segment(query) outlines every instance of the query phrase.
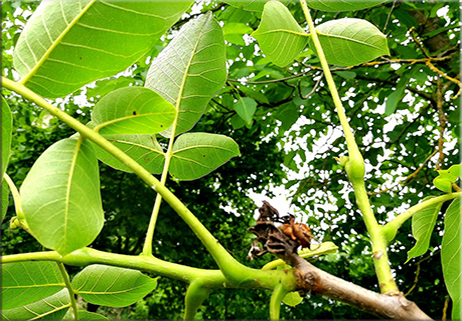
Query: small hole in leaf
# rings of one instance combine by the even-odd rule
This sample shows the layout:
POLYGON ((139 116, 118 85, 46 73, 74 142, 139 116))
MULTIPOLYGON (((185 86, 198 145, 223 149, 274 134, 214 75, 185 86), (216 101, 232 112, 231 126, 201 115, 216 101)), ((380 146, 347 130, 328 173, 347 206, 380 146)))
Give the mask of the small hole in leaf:
POLYGON ((133 111, 133 115, 137 115, 136 111, 133 111))
POLYGON ((206 157, 206 155, 203 155, 203 157, 206 157))

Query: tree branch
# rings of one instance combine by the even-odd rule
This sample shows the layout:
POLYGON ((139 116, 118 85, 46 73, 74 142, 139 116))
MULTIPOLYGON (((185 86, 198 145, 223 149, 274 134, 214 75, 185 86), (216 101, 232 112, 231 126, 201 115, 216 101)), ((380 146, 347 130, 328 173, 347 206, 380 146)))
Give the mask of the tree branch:
POLYGON ((332 275, 314 266, 296 254, 285 255, 286 262, 294 267, 294 272, 297 282, 298 288, 312 294, 325 296, 350 305, 367 312, 382 318, 394 319, 431 320, 416 304, 406 299, 402 293, 394 295, 387 295, 374 292, 332 275))

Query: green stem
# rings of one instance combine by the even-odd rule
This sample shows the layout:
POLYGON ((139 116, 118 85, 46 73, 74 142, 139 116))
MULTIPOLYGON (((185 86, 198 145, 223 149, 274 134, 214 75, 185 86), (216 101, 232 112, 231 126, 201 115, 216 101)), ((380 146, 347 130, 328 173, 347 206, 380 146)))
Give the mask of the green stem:
POLYGON ((349 124, 336 87, 320 42, 315 27, 305 0, 300 0, 301 5, 310 29, 310 34, 316 49, 329 88, 345 135, 348 149, 348 158, 345 163, 345 169, 353 186, 357 204, 362 213, 366 227, 370 235, 373 251, 375 268, 380 287, 382 293, 396 293, 398 290, 391 273, 386 248, 387 244, 386 240, 380 232, 381 228, 378 224, 371 207, 366 190, 364 181, 365 169, 364 160, 360 152, 349 124))
POLYGON ((280 310, 281 302, 285 295, 289 292, 283 283, 282 283, 280 284, 279 284, 275 287, 271 296, 270 303, 270 320, 279 320, 280 316, 280 310))
POLYGON ((204 280, 196 280, 190 284, 186 292, 185 301, 185 309, 184 320, 193 320, 196 314, 198 309, 202 304, 203 301, 208 297, 212 290, 206 287, 204 280))
POLYGON ((53 261, 75 266, 86 266, 92 264, 100 264, 151 272, 157 275, 167 277, 188 283, 192 283, 196 280, 203 280, 208 289, 235 288, 274 289, 274 287, 280 283, 284 283, 287 288, 291 291, 296 290, 296 283, 294 275, 291 271, 285 272, 283 270, 269 271, 253 270, 255 279, 251 282, 237 284, 229 282, 220 270, 208 270, 191 267, 169 262, 150 256, 132 256, 106 252, 97 250, 90 248, 82 248, 64 256, 62 256, 55 251, 51 251, 27 253, 2 256, 0 261, 2 264, 15 262, 36 261, 53 261))
POLYGON ((418 204, 413 206, 401 214, 397 216, 391 221, 386 224, 380 232, 386 237, 388 243, 393 240, 398 230, 404 222, 410 218, 416 213, 426 208, 427 207, 431 206, 460 197, 462 197, 462 191, 457 193, 452 193, 443 195, 429 199, 418 204))
POLYGON ((58 267, 60 271, 66 286, 69 292, 71 303, 74 313, 74 319, 78 321, 78 309, 77 304, 72 286, 70 282, 69 276, 64 266, 61 262, 57 262, 58 267))
MULTIPOLYGON (((143 248, 142 255, 152 255, 152 244, 154 232, 162 199, 162 195, 159 193, 157 193, 156 198, 151 216, 150 222, 147 230, 145 242, 143 248)), ((175 130, 177 125, 178 119, 178 112, 177 112, 173 123, 171 127, 172 130, 167 151, 165 155, 165 160, 163 170, 161 177, 160 183, 164 187, 168 176, 169 167, 173 153, 173 146, 175 135, 175 130)), ((177 105, 177 111, 179 108, 177 105)))

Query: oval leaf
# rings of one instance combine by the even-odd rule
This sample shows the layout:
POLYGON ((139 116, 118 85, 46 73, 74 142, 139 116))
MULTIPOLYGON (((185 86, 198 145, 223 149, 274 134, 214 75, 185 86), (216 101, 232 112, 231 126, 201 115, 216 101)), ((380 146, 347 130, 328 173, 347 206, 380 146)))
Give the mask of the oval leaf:
POLYGON ((6 101, 2 95, 2 117, 1 115, 2 133, 1 145, 2 151, 2 169, 1 176, 3 179, 3 175, 6 171, 7 166, 9 161, 11 142, 12 134, 13 123, 12 114, 10 109, 6 101))
POLYGON ((175 142, 173 148, 173 154, 170 166, 170 174, 175 178, 179 180, 194 180, 206 175, 225 163, 231 158, 240 154, 238 144, 231 138, 223 135, 204 133, 187 133, 180 136, 175 142))
POLYGON ((239 98, 238 102, 234 104, 234 108, 238 115, 248 124, 250 124, 252 120, 252 118, 256 110, 257 105, 256 101, 250 98, 246 97, 239 97, 239 98))
MULTIPOLYGON (((425 254, 428 250, 431 237, 436 221, 437 217, 443 203, 439 203, 434 205, 427 207, 420 211, 414 214, 412 218, 412 233, 417 242, 413 248, 408 252, 408 258, 406 262, 415 257, 425 254)), ((423 201, 433 198, 432 197, 428 197, 421 201, 423 201)))
POLYGON ((70 298, 68 289, 66 288, 52 295, 29 304, 26 304, 16 308, 2 310, 2 320, 35 320, 39 319, 52 320, 61 320, 67 312, 70 306, 70 298))
MULTIPOLYGON (((178 112, 178 118, 175 136, 191 129, 202 115, 209 101, 223 86, 227 77, 225 62, 226 55, 222 29, 209 11, 209 13, 189 22, 181 28, 177 35, 153 62, 149 69, 146 79, 146 87, 150 88, 161 94, 165 99, 175 105, 178 112)), ((170 130, 161 134, 170 137, 170 130)))
MULTIPOLYGON (((136 161, 148 171, 154 174, 159 174, 162 172, 164 161, 164 154, 162 149, 154 135, 104 135, 104 137, 110 141, 129 156, 136 161)), ((112 167, 127 172, 133 172, 130 168, 115 158, 114 156, 95 144, 94 144, 96 155, 99 160, 112 167)))
POLYGON ((65 285, 62 276, 56 263, 52 262, 38 261, 40 262, 28 261, 26 262, 19 262, 2 264, 2 300, 1 304, 2 310, 16 308, 45 298, 61 290, 65 285))
POLYGON ((57 251, 63 255, 88 245, 96 238, 103 226, 104 220, 100 191, 99 174, 97 158, 90 142, 73 139, 64 139, 49 147, 37 160, 26 177, 20 189, 22 204, 22 208, 31 232, 43 246, 57 251))
POLYGON ((291 63, 294 59, 305 47, 309 37, 296 21, 286 6, 278 1, 269 1, 264 8, 260 24, 257 30, 252 34, 258 41, 260 47, 264 54, 277 66, 284 67, 291 63))
POLYGON ((175 117, 176 113, 174 106, 155 92, 147 88, 141 87, 124 87, 108 94, 101 99, 96 105, 93 111, 92 118, 92 123, 98 127, 101 134, 154 134, 165 130, 170 127, 175 117))
POLYGON ((130 1, 87 1, 42 1, 29 20, 18 40, 14 54, 14 66, 22 78, 21 83, 42 96, 51 98, 64 96, 95 80, 113 75, 126 69, 151 49, 154 44, 181 16, 194 1, 156 2, 144 1, 140 2, 130 1))
POLYGON ((461 242, 461 199, 459 196, 451 203, 446 212, 444 223, 445 226, 445 230, 442 241, 441 258, 442 260, 443 274, 446 286, 453 302, 452 319, 456 320, 461 318, 461 305, 462 301, 461 294, 461 278, 462 274, 461 267, 461 253, 462 249, 461 242))
POLYGON ((349 18, 344 18, 337 20, 331 20, 316 27, 316 31, 318 32, 320 41, 328 63, 341 66, 348 66, 355 65, 367 62, 379 56, 385 55, 389 55, 389 51, 386 36, 379 31, 376 27, 367 21, 361 19, 349 18))
POLYGON ((359 10, 367 8, 376 6, 389 0, 385 0, 363 1, 353 0, 331 1, 320 0, 307 0, 306 2, 308 6, 314 9, 324 11, 340 12, 341 11, 350 11, 359 10))
POLYGON ((153 279, 135 270, 127 269, 116 267, 100 265, 90 265, 77 274, 72 282, 72 286, 76 294, 78 294, 85 300, 94 304, 115 307, 124 307, 135 303, 156 288, 157 284, 157 279, 153 279))

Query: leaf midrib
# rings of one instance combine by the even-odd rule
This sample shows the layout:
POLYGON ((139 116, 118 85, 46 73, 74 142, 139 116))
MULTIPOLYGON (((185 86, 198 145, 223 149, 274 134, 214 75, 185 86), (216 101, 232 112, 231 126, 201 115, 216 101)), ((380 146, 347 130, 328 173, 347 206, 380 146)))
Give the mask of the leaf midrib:
POLYGON ((29 81, 35 74, 40 67, 53 51, 61 42, 64 37, 68 34, 69 30, 77 24, 80 19, 92 6, 97 0, 91 0, 83 9, 68 25, 61 33, 59 36, 48 49, 39 61, 28 73, 28 74, 21 79, 18 83, 23 85, 29 81))

